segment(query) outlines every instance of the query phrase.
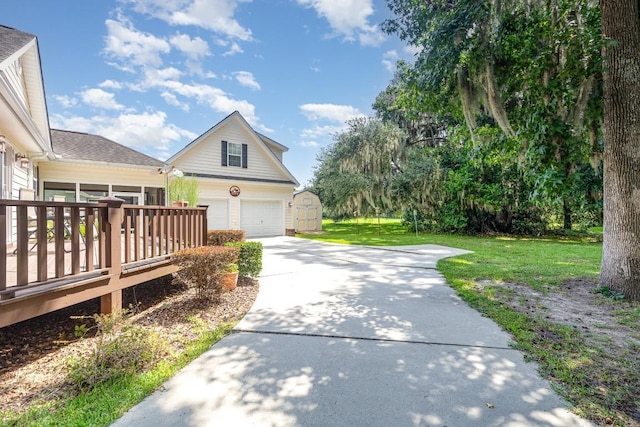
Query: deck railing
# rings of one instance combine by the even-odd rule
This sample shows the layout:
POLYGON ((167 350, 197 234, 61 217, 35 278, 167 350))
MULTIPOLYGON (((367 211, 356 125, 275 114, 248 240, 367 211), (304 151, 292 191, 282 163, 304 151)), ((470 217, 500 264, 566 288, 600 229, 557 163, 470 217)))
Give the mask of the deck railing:
POLYGON ((121 289, 176 271, 171 263, 171 254, 177 250, 206 244, 207 207, 175 207, 124 205, 122 199, 106 198, 97 203, 82 203, 0 200, 0 327, 96 297, 101 297, 101 310, 106 313, 121 306, 121 289))

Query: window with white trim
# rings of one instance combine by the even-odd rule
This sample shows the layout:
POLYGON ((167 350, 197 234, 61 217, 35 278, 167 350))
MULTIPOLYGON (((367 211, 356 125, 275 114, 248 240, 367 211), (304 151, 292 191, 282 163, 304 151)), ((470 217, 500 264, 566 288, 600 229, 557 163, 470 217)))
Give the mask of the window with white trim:
POLYGON ((228 163, 227 161, 228 166, 242 167, 242 146, 241 144, 229 142, 228 145, 227 156, 228 154, 228 163))
POLYGON ((248 144, 232 143, 222 140, 221 143, 221 165, 223 166, 240 167, 245 169, 248 168, 248 144))

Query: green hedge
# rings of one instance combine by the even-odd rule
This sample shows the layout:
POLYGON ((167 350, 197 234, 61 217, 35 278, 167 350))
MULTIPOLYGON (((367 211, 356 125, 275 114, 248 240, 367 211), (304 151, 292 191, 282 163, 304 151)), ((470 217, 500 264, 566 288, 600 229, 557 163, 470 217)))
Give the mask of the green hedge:
POLYGON ((263 245, 259 242, 230 242, 225 244, 225 246, 239 248, 238 262, 239 272, 239 276, 244 277, 258 277, 262 269, 263 245))

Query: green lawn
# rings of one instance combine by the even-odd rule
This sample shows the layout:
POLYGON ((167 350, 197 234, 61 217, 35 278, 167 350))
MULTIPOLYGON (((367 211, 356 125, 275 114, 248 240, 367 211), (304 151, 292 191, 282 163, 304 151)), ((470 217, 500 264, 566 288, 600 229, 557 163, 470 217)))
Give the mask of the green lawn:
POLYGON ((501 236, 493 237, 475 237, 459 235, 431 234, 416 234, 408 231, 397 219, 380 219, 380 228, 376 219, 359 219, 357 225, 355 220, 337 222, 325 220, 323 224, 323 234, 304 235, 300 237, 337 243, 369 245, 377 246, 386 245, 390 246, 424 244, 436 244, 474 251, 472 254, 440 261, 439 268, 447 277, 454 274, 456 279, 477 280, 488 279, 490 280, 526 284, 536 288, 558 285, 569 279, 578 277, 596 279, 599 273, 602 245, 593 236, 577 237, 564 239, 544 238, 518 238, 501 236))
MULTIPOLYGON (((573 404, 575 411, 601 425, 640 426, 640 414, 636 411, 640 404, 640 370, 636 369, 640 361, 640 346, 632 342, 622 347, 613 345, 604 332, 584 332, 565 324, 555 323, 545 317, 544 307, 531 311, 517 309, 515 301, 524 301, 525 296, 516 294, 504 284, 518 284, 547 295, 560 296, 559 287, 571 279, 586 279, 596 290, 602 251, 601 230, 569 237, 528 238, 503 236, 481 237, 435 234, 415 234, 402 227, 400 220, 380 219, 380 226, 377 219, 354 219, 341 222, 323 221, 323 233, 297 236, 310 239, 347 244, 399 246, 397 245, 436 244, 469 250, 473 253, 439 261, 438 268, 447 281, 468 304, 492 319, 513 336, 516 347, 524 352, 526 357, 537 362, 541 373, 563 397, 573 404)), ((627 325, 635 342, 640 342, 640 304, 606 298, 607 292, 601 292, 602 296, 598 303, 616 315, 611 324, 627 325)))

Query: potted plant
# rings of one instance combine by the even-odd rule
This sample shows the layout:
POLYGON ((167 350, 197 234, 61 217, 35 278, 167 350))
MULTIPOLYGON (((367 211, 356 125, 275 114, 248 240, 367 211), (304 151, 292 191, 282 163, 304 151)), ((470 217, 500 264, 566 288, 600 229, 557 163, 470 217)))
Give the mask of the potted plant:
POLYGON ((239 269, 237 263, 230 263, 224 268, 223 272, 222 283, 228 290, 232 290, 236 288, 239 273, 239 269))
POLYGON ((171 202, 171 206, 180 207, 197 206, 199 195, 199 186, 198 181, 194 178, 181 176, 177 176, 169 181, 168 186, 168 197, 171 202))

